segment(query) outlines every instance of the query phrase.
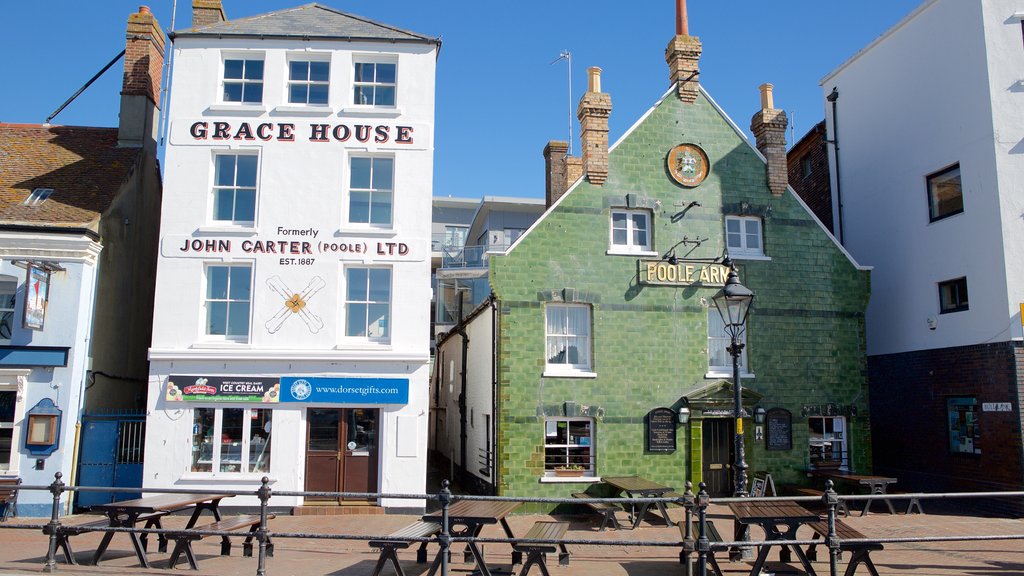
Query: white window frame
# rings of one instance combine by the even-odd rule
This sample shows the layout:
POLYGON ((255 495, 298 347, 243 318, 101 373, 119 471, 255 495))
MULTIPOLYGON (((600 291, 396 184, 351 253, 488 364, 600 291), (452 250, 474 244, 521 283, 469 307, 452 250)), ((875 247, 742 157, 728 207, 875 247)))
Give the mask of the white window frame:
POLYGON ((558 466, 571 464, 584 466, 582 477, 591 478, 596 476, 596 419, 586 417, 551 417, 544 420, 544 436, 543 440, 544 466, 544 477, 558 477, 554 469, 558 466), (589 433, 586 437, 586 443, 569 441, 573 439, 569 433, 573 423, 583 422, 588 424, 589 433), (566 443, 549 443, 548 438, 557 438, 557 428, 559 423, 566 423, 566 443), (565 461, 561 462, 549 461, 548 448, 557 450, 565 448, 566 452, 565 461), (569 450, 575 449, 586 448, 589 453, 585 462, 570 458, 569 450))
POLYGON ((848 470, 850 466, 849 451, 849 430, 845 416, 808 416, 808 452, 809 462, 812 469, 819 460, 812 457, 810 450, 816 443, 832 445, 834 455, 836 443, 838 443, 841 456, 841 463, 840 468, 848 470), (812 436, 811 427, 811 421, 822 420, 822 430, 826 429, 825 422, 832 421, 833 432, 823 432, 821 437, 812 436))
POLYGON ((653 220, 650 210, 624 209, 611 209, 609 217, 609 243, 608 254, 654 254, 652 250, 653 242, 651 225, 653 220), (644 243, 640 244, 634 243, 634 234, 637 230, 634 225, 634 217, 638 215, 643 216, 646 222, 644 243), (617 229, 626 232, 626 242, 621 244, 615 243, 615 233, 617 229), (624 215, 626 219, 625 228, 616 228, 615 215, 624 215))
POLYGON ((400 74, 399 64, 397 56, 377 55, 354 55, 351 70, 351 89, 349 97, 354 107, 392 110, 398 107, 401 98, 398 89, 400 74), (391 86, 394 90, 394 102, 390 104, 362 103, 356 101, 356 89, 363 86, 374 86, 374 98, 376 102, 376 88, 391 86), (377 72, 376 66, 381 64, 389 64, 395 66, 395 81, 391 83, 376 81, 377 72), (370 64, 375 65, 375 82, 356 81, 356 67, 361 64, 370 64))
POLYGON ((0 331, 0 345, 10 345, 12 341, 13 336, 16 326, 15 317, 17 308, 16 304, 17 300, 18 279, 12 276, 0 275, 0 295, 4 295, 8 294, 11 296, 10 307, 4 307, 1 299, 0 302, 0 325, 3 324, 2 320, 7 319, 10 332, 9 337, 4 337, 0 331))
POLYGON ((225 150, 214 150, 212 158, 210 196, 208 216, 209 223, 214 227, 226 227, 248 229, 254 228, 258 219, 258 214, 261 166, 261 156, 256 152, 225 150), (251 187, 238 185, 238 178, 237 157, 255 157, 256 162, 253 191, 252 220, 241 220, 234 218, 235 208, 234 202, 232 208, 232 219, 217 219, 217 198, 219 190, 233 190, 232 199, 236 199, 238 190, 247 190, 251 187), (220 157, 232 156, 236 158, 235 171, 233 178, 233 184, 228 186, 219 186, 217 179, 217 164, 220 157))
POLYGON ((196 410, 203 409, 214 411, 214 428, 212 432, 212 447, 210 465, 211 471, 196 471, 192 469, 193 463, 190 458, 188 474, 206 477, 229 476, 234 478, 247 476, 254 477, 261 477, 272 472, 274 460, 273 456, 275 451, 273 445, 274 436, 272 432, 273 422, 277 415, 276 410, 269 408, 218 406, 194 406, 192 411, 190 423, 193 427, 192 442, 189 449, 194 452, 196 448, 195 441, 197 436, 194 432, 196 410), (221 471, 222 441, 224 409, 233 409, 242 410, 242 432, 239 467, 239 471, 221 471), (262 432, 269 437, 270 467, 265 471, 249 471, 253 463, 249 461, 251 446, 253 414, 253 410, 265 410, 270 411, 271 433, 262 432))
POLYGON ((395 280, 393 267, 387 266, 373 266, 353 265, 344 267, 343 273, 344 277, 344 291, 342 295, 342 300, 344 308, 344 319, 342 331, 346 340, 358 342, 383 343, 389 343, 394 333, 394 320, 395 280), (381 301, 370 300, 370 274, 371 270, 387 270, 389 274, 388 297, 387 304, 388 310, 386 318, 386 336, 369 336, 368 320, 369 316, 369 305, 385 303, 381 301), (367 270, 367 287, 366 300, 349 300, 350 270, 367 270), (363 318, 363 328, 367 335, 349 335, 348 330, 351 311, 349 305, 365 305, 367 311, 363 318))
POLYGON ((753 257, 757 258, 765 256, 764 249, 764 242, 763 223, 760 217, 752 216, 743 216, 727 215, 725 219, 725 229, 726 245, 729 256, 736 258, 753 257), (749 245, 749 239, 752 231, 748 228, 752 224, 756 226, 755 235, 760 246, 752 249, 749 245), (738 234, 729 231, 729 226, 732 221, 738 223, 740 229, 738 234), (736 237, 740 241, 739 245, 732 245, 731 240, 736 237))
POLYGON ((19 444, 22 437, 21 429, 24 421, 25 405, 26 379, 31 371, 27 369, 0 369, 0 391, 15 393, 15 408, 12 423, 0 423, 0 429, 10 429, 12 437, 11 454, 8 462, 0 462, 0 476, 18 476, 20 471, 21 454, 19 450, 19 444))
POLYGON ((570 303, 553 302, 547 304, 544 308, 544 324, 545 328, 544 351, 545 365, 544 376, 567 377, 595 377, 593 351, 593 310, 591 305, 570 303), (568 318, 567 314, 564 332, 548 332, 549 316, 552 311, 559 308, 574 309, 585 309, 587 313, 587 334, 569 333, 568 318), (549 352, 549 341, 553 338, 563 338, 578 342, 577 347, 586 352, 585 362, 575 364, 569 363, 569 355, 566 350, 565 362, 551 363, 549 352))
MULTIPOLYGON (((712 306, 707 309, 707 351, 708 371, 705 377, 709 378, 732 377, 732 355, 726 350, 731 344, 731 338, 725 329, 725 325, 717 308, 712 306), (725 361, 724 365, 713 364, 714 350, 721 349, 725 361), (720 331, 715 329, 720 327, 720 331)), ((739 342, 744 345, 739 358, 740 377, 754 377, 748 370, 747 359, 746 330, 739 336, 739 342)))
POLYGON ((366 228, 380 230, 393 230, 395 219, 395 208, 397 165, 397 159, 394 155, 382 154, 371 155, 365 154, 358 154, 349 156, 346 184, 347 199, 345 203, 346 219, 346 226, 357 228, 366 228), (356 188, 352 187, 353 161, 358 159, 367 159, 371 160, 370 188, 356 188), (391 186, 390 190, 382 188, 378 189, 373 187, 373 176, 378 160, 391 160, 391 186), (353 192, 369 194, 369 205, 367 209, 367 222, 353 222, 352 198, 353 192), (373 223, 373 200, 376 195, 385 195, 389 196, 390 218, 387 223, 373 223))
POLYGON ((245 344, 251 340, 253 329, 253 296, 254 266, 247 262, 207 262, 204 267, 204 273, 201 296, 201 322, 203 339, 210 341, 245 344), (244 337, 224 334, 208 334, 208 304, 212 302, 225 302, 229 304, 225 327, 230 326, 230 302, 247 302, 248 320, 249 331, 244 337), (208 295, 210 272, 211 268, 248 268, 250 272, 249 291, 249 300, 232 300, 230 292, 230 271, 226 299, 210 299, 208 295))
POLYGON ((266 83, 267 71, 265 54, 261 52, 252 52, 250 53, 226 53, 222 55, 220 67, 220 78, 218 102, 234 106, 262 106, 266 96, 266 83), (226 78, 227 66, 227 61, 243 61, 242 79, 226 78), (249 79, 245 78, 248 62, 257 62, 261 62, 264 67, 260 79, 249 79), (241 100, 228 100, 226 96, 226 84, 240 84, 242 88, 241 100), (261 96, 258 101, 245 101, 246 85, 260 85, 261 96))
POLYGON ((313 55, 306 53, 289 55, 287 62, 285 97, 285 102, 290 106, 329 107, 331 94, 331 63, 329 55, 313 55), (311 80, 308 76, 310 63, 325 63, 328 67, 328 80, 311 80), (327 90, 326 102, 321 103, 309 103, 310 89, 314 86, 325 86, 327 90), (292 67, 294 63, 306 63, 307 79, 303 80, 296 80, 292 78, 292 67), (292 102, 291 88, 299 85, 306 86, 306 100, 301 102, 292 102))

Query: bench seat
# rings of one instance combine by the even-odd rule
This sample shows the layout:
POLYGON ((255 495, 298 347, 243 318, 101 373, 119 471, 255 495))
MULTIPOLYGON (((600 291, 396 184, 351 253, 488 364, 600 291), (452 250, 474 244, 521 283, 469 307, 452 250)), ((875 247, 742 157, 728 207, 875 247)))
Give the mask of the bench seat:
MULTIPOLYGON (((252 542, 260 526, 260 515, 240 515, 199 526, 195 526, 190 530, 205 531, 220 531, 229 532, 249 528, 248 533, 243 545, 243 556, 252 556, 252 542)), ((203 539, 206 535, 183 532, 169 535, 175 540, 175 546, 171 554, 168 565, 169 568, 174 568, 181 554, 184 554, 192 570, 198 570, 195 556, 192 548, 192 542, 203 539)), ((221 555, 230 555, 231 542, 227 536, 222 536, 221 555)), ((273 545, 268 537, 267 544, 267 556, 273 556, 273 545)), ((267 516, 268 521, 276 517, 272 514, 267 516)))
MULTIPOLYGON (((722 576, 722 571, 715 558, 716 544, 724 543, 724 540, 713 522, 705 520, 705 536, 711 545, 709 550, 706 555, 705 560, 711 566, 713 573, 717 576, 722 576)), ((696 542, 698 541, 700 533, 700 521, 697 519, 693 519, 690 524, 691 532, 691 538, 690 542, 693 550, 696 550, 696 542)), ((686 543, 686 523, 681 521, 678 525, 682 537, 686 543)))
MULTIPOLYGON (((60 525, 57 529, 57 546, 64 554, 67 564, 72 565, 77 565, 69 539, 69 537, 82 534, 96 529, 109 527, 109 520, 105 518, 81 524, 71 525, 60 525)), ((49 527, 45 527, 42 532, 48 535, 50 531, 49 527)))
MULTIPOLYGON (((807 487, 794 486, 790 488, 790 491, 799 496, 813 496, 822 497, 826 494, 823 490, 807 487)), ((850 516, 848 507, 846 501, 840 498, 837 507, 837 514, 841 514, 846 517, 850 516)))
MULTIPOLYGON (((840 551, 850 551, 852 554, 843 576, 852 576, 860 565, 864 565, 872 576, 880 576, 869 555, 870 551, 881 550, 885 547, 881 543, 861 542, 847 542, 851 539, 865 539, 866 536, 847 524, 837 519, 835 523, 836 536, 840 541, 839 547, 840 551)), ((827 538, 828 532, 828 521, 821 520, 807 525, 815 532, 816 537, 827 538)), ((816 560, 816 544, 811 544, 808 549, 807 555, 810 560, 816 560)))
MULTIPOLYGON (((622 510, 619 506, 613 503, 603 502, 581 502, 581 504, 587 506, 593 511, 602 515, 602 521, 600 527, 600 531, 604 531, 606 527, 610 524, 616 529, 620 529, 621 527, 616 518, 615 513, 622 510)), ((584 492, 571 494, 573 498, 596 498, 584 492)))
MULTIPOLYGON (((545 554, 559 551, 559 565, 569 565, 569 554, 563 542, 555 543, 524 543, 515 542, 512 548, 517 552, 527 552, 527 557, 519 576, 526 576, 535 564, 544 576, 550 576, 546 565, 545 554)), ((522 539, 527 540, 562 540, 569 526, 569 522, 543 521, 537 521, 522 539)))
POLYGON ((5 521, 12 516, 16 516, 16 507, 18 491, 18 487, 22 482, 21 478, 5 478, 0 480, 0 506, 2 506, 2 512, 0 512, 0 521, 5 521))
MULTIPOLYGON (((372 548, 380 548, 381 553, 371 576, 378 576, 386 563, 390 561, 398 576, 406 576, 398 560, 396 550, 409 548, 415 540, 400 540, 408 538, 429 538, 441 532, 441 525, 437 523, 424 521, 417 521, 393 533, 388 535, 389 540, 370 540, 368 545, 372 548)), ((425 563, 427 559, 426 554, 427 541, 422 541, 420 547, 417 551, 417 563, 425 563)))

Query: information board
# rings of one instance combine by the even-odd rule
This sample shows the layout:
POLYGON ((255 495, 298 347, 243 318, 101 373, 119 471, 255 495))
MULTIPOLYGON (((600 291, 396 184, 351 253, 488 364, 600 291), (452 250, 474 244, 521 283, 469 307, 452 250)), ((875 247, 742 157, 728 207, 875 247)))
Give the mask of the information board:
POLYGON ((767 411, 766 418, 766 422, 767 432, 765 437, 767 450, 792 450, 792 418, 791 414, 788 410, 781 408, 772 408, 767 411))
POLYGON ((674 452, 676 448, 676 412, 667 408, 656 408, 647 414, 647 432, 646 436, 647 444, 647 451, 654 452, 674 452))

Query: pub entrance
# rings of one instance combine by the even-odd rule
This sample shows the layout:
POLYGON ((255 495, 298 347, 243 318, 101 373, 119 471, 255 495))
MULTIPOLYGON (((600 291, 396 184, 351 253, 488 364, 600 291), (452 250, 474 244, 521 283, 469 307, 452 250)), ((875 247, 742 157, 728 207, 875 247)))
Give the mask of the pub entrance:
MULTIPOLYGON (((305 490, 319 492, 376 492, 378 488, 378 430, 379 410, 363 408, 309 408, 306 415, 307 423, 305 490)), ((358 503, 366 500, 351 498, 310 498, 306 501, 322 503, 358 503)))
POLYGON ((734 430, 734 423, 732 418, 707 418, 702 421, 702 476, 710 496, 715 497, 727 497, 732 495, 733 491, 732 464, 733 460, 734 430))

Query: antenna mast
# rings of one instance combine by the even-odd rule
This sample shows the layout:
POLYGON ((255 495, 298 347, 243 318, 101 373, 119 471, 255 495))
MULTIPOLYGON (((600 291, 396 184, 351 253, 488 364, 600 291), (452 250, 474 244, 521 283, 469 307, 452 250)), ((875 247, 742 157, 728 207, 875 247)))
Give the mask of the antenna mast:
POLYGON ((573 152, 573 145, 572 126, 573 122, 572 99, 572 57, 571 52, 567 50, 563 50, 558 57, 550 63, 553 64, 564 59, 568 64, 567 74, 568 84, 568 155, 571 156, 573 152))

